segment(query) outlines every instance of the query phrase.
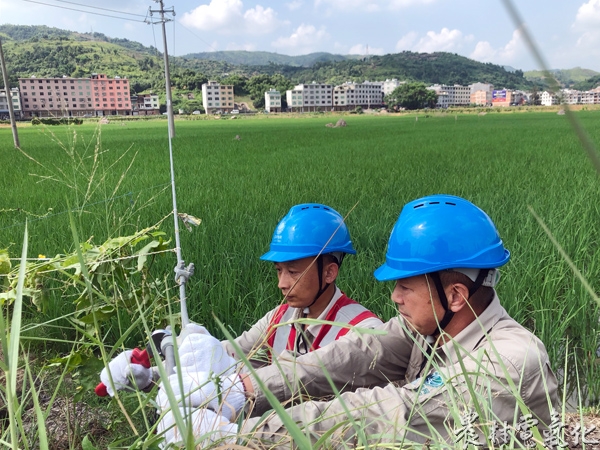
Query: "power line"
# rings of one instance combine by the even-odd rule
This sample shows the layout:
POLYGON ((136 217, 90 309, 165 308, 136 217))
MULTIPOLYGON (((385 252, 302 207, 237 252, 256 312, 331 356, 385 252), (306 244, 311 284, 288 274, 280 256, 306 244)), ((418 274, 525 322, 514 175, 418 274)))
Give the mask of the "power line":
POLYGON ((140 17, 146 17, 146 15, 144 15, 132 13, 121 11, 104 8, 94 6, 90 6, 83 4, 72 2, 65 0, 52 0, 58 2, 71 4, 84 7, 87 8, 100 10, 112 12, 120 14, 130 15, 140 17))
POLYGON ((33 3, 64 9, 90 14, 100 16, 125 20, 136 22, 146 23, 143 20, 139 20, 123 17, 116 16, 105 14, 88 11, 56 5, 33 0, 21 0, 23 1, 33 3))

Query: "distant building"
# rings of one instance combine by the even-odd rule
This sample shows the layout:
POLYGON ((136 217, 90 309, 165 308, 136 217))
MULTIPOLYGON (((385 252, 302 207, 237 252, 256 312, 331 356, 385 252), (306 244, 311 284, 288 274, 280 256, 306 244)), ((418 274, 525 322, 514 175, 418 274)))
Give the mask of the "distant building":
POLYGON ((584 104, 600 104, 600 88, 597 88, 592 90, 583 92, 581 94, 581 103, 584 104))
POLYGON ((235 97, 234 99, 233 85, 222 85, 215 81, 207 81, 209 82, 202 85, 202 100, 206 115, 209 114, 231 112, 234 108, 235 97))
POLYGON ((549 91, 543 91, 541 95, 541 105, 545 106, 549 106, 554 105, 560 103, 560 102, 557 95, 553 93, 547 92, 549 91))
MULTIPOLYGON (((16 119, 20 119, 22 115, 22 111, 21 106, 19 88, 11 88, 10 92, 10 96, 12 101, 13 111, 16 119)), ((6 89, 0 89, 0 120, 8 120, 10 116, 9 115, 9 103, 8 97, 6 93, 6 89)))
POLYGON ((132 115, 132 107, 130 97, 130 90, 129 81, 118 76, 115 76, 114 79, 108 77, 104 74, 92 74, 91 79, 91 86, 93 90, 93 103, 96 116, 117 115, 132 115))
POLYGON ((139 94, 131 96, 132 112, 133 115, 156 115, 160 114, 159 96, 155 94, 149 93, 147 94, 139 94))
POLYGON ((110 79, 103 74, 92 74, 92 78, 72 78, 64 76, 60 78, 19 78, 19 86, 21 94, 21 101, 24 118, 41 117, 70 117, 116 115, 131 115, 131 104, 129 96, 129 80, 118 77, 110 79))
POLYGON ((470 103, 474 105, 483 106, 492 106, 492 92, 485 90, 478 90, 470 94, 470 103))
POLYGON ((390 94, 397 88, 402 84, 404 84, 407 82, 403 81, 399 81, 396 79, 386 79, 383 83, 382 88, 384 97, 390 94))
POLYGON ((332 104, 332 85, 327 84, 313 83, 309 84, 301 84, 294 87, 294 89, 286 91, 286 98, 289 110, 302 112, 331 110, 332 104))
POLYGON ((333 103, 333 109, 337 111, 352 110, 359 106, 363 108, 380 108, 383 104, 383 82, 373 82, 365 81, 364 83, 360 83, 347 82, 334 88, 333 103))
POLYGON ((453 85, 454 86, 446 85, 436 85, 438 84, 428 87, 428 89, 435 91, 438 96, 438 99, 436 103, 436 107, 446 108, 450 106, 469 106, 471 99, 471 89, 469 86, 453 85))
POLYGON ((265 92, 265 110, 270 113, 274 113, 281 112, 282 110, 281 96, 280 92, 274 89, 270 89, 269 91, 265 92))

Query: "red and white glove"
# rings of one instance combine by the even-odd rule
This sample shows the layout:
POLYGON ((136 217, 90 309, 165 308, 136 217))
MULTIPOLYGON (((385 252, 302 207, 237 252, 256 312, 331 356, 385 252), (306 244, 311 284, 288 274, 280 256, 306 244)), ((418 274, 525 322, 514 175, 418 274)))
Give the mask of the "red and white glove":
POLYGON ((101 381, 94 390, 96 394, 103 397, 107 395, 114 396, 114 390, 131 389, 143 389, 149 386, 153 378, 153 374, 148 354, 146 350, 141 350, 137 349, 124 351, 109 362, 108 366, 103 369, 100 374, 101 381), (114 386, 111 386, 108 371, 110 372, 114 386))
MULTIPOLYGON (((204 444, 195 448, 201 448, 209 444, 219 441, 223 444, 234 444, 238 426, 225 418, 206 408, 199 408, 191 412, 188 408, 187 413, 191 415, 186 417, 184 408, 180 408, 180 412, 187 426, 191 426, 196 446, 197 444, 204 444)), ((186 436, 182 436, 176 424, 173 413, 170 409, 160 421, 157 427, 157 434, 163 434, 164 441, 160 447, 165 448, 174 443, 183 441, 186 436)))
MULTIPOLYGON (((171 374, 168 379, 178 405, 186 405, 193 408, 203 406, 217 412, 232 422, 245 404, 246 398, 244 386, 239 374, 235 373, 226 377, 211 377, 210 372, 188 372, 181 375, 183 385, 179 385, 179 374, 171 374)), ((156 400, 162 412, 170 408, 167 392, 161 384, 156 400)))

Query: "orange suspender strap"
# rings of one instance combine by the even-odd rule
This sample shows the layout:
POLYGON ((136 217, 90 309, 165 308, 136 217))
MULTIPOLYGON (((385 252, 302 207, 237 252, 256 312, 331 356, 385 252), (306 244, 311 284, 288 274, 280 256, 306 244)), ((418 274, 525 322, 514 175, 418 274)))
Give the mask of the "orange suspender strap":
MULTIPOLYGON (((341 308, 345 306, 358 303, 357 302, 349 298, 344 294, 336 301, 336 302, 326 316, 325 320, 330 322, 334 322, 337 315, 341 308)), ((314 340, 310 351, 314 351, 320 348, 320 344, 331 328, 332 327, 331 323, 322 325, 318 334, 314 340)))
MULTIPOLYGON (((367 310, 359 314, 347 324, 351 326, 354 326, 366 319, 371 318, 378 318, 378 316, 370 311, 367 310)), ((345 327, 340 330, 335 339, 337 340, 345 335, 350 331, 351 327, 345 327)))
POLYGON ((272 318, 267 331, 267 340, 266 338, 267 346, 267 351, 268 355, 269 363, 271 363, 272 355, 271 351, 273 347, 277 329, 273 326, 279 324, 283 316, 289 307, 288 303, 279 306, 272 318))

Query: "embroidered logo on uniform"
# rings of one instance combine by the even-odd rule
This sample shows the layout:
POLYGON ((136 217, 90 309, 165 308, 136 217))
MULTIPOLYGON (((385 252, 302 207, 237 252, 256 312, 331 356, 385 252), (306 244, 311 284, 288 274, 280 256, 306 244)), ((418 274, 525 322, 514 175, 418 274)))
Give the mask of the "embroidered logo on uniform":
POLYGON ((424 395, 429 394, 432 390, 443 386, 444 384, 443 378, 439 372, 435 371, 427 376, 423 382, 420 377, 409 384, 417 388, 421 385, 419 395, 424 395))

